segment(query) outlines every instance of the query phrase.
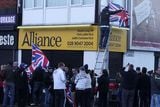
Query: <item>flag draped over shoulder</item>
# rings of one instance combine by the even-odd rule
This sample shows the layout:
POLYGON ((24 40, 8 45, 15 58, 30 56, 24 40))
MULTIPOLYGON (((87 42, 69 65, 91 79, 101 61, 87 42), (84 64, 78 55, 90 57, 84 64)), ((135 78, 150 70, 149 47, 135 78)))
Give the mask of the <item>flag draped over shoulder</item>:
POLYGON ((66 90, 66 97, 68 101, 71 105, 71 107, 76 107, 73 96, 71 90, 71 85, 67 85, 66 90))
POLYGON ((44 68, 48 66, 49 66, 49 60, 48 59, 44 54, 39 48, 37 45, 33 44, 32 45, 32 62, 28 69, 31 73, 32 72, 38 67, 40 67, 44 68))
POLYGON ((122 11, 114 15, 111 15, 110 18, 110 22, 119 22, 119 26, 122 27, 127 27, 128 26, 128 22, 129 16, 128 11, 123 8, 123 7, 118 4, 117 4, 110 2, 109 3, 109 10, 112 11, 122 10, 122 11))

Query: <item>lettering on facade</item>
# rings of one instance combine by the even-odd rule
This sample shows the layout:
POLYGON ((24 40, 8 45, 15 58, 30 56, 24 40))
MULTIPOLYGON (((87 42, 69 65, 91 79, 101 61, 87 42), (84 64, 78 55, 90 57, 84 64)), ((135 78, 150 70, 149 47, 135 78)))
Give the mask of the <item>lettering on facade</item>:
POLYGON ((14 16, 0 16, 0 24, 15 24, 16 22, 16 16, 12 15, 14 16))
POLYGON ((26 45, 31 46, 32 44, 33 43, 39 45, 37 46, 41 46, 56 47, 60 47, 62 44, 62 38, 59 36, 46 36, 48 35, 39 36, 38 33, 34 32, 26 32, 22 43, 22 46, 26 45))
POLYGON ((4 45, 5 46, 13 46, 14 44, 14 36, 9 34, 5 35, 0 35, 0 46, 4 45))

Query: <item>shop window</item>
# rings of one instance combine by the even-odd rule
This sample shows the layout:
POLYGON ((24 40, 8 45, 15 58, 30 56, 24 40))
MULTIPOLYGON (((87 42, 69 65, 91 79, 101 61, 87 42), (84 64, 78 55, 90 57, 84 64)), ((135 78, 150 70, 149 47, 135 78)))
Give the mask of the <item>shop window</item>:
POLYGON ((39 8, 43 7, 43 0, 34 0, 34 6, 35 8, 39 8))
POLYGON ((81 0, 71 0, 71 5, 76 5, 81 4, 81 0))
POLYGON ((24 0, 24 8, 42 8, 43 6, 43 0, 24 0))
POLYGON ((83 0, 83 5, 88 5, 93 4, 95 0, 83 0))
POLYGON ((67 4, 67 0, 47 0, 47 5, 46 3, 47 7, 62 6, 66 6, 67 4))
POLYGON ((34 3, 33 0, 24 0, 24 8, 33 8, 34 4, 33 6, 34 3))

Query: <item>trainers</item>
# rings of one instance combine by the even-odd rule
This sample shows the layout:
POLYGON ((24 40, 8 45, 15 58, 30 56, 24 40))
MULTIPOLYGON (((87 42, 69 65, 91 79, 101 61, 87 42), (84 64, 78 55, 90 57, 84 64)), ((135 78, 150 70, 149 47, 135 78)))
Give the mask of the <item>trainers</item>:
POLYGON ((30 106, 36 106, 36 104, 35 103, 31 103, 30 106))

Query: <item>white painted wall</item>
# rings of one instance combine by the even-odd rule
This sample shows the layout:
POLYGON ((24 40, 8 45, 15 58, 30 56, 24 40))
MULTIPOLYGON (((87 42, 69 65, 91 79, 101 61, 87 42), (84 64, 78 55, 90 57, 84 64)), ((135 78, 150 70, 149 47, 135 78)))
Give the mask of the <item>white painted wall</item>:
POLYGON ((88 64, 89 69, 94 69, 96 61, 97 53, 98 52, 92 51, 84 51, 83 64, 84 66, 84 64, 88 64))
POLYGON ((64 8, 46 8, 46 12, 45 15, 46 13, 45 24, 68 24, 68 10, 65 6, 64 8))
POLYGON ((64 24, 86 24, 90 23, 90 24, 94 23, 95 11, 95 5, 90 5, 88 6, 76 6, 64 7, 50 8, 32 9, 23 9, 23 17, 22 21, 23 25, 43 25, 64 24))
POLYGON ((130 51, 126 53, 125 52, 123 62, 123 66, 125 66, 129 63, 133 64, 135 68, 138 67, 142 67, 140 68, 144 67, 147 67, 148 70, 154 70, 154 64, 155 60, 154 56, 154 52, 148 52, 134 51, 130 51))
POLYGON ((70 10, 70 22, 68 22, 72 24, 77 23, 94 23, 94 18, 95 20, 94 16, 95 18, 95 7, 93 6, 85 6, 81 7, 71 7, 70 10))
POLYGON ((36 24, 41 25, 43 24, 43 9, 23 9, 22 24, 23 25, 38 25, 36 24))

